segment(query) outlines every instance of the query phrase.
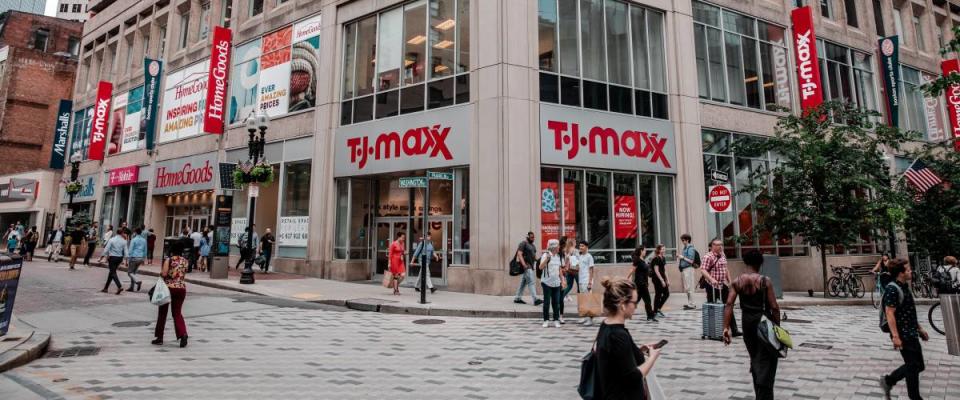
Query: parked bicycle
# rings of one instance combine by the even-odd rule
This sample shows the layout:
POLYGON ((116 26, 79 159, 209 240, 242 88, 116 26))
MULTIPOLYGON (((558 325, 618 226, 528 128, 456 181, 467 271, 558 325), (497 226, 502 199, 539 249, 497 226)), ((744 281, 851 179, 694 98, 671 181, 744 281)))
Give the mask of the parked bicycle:
POLYGON ((922 265, 914 273, 914 277, 911 284, 911 289, 916 297, 929 298, 937 298, 939 294, 938 289, 932 280, 930 268, 922 265))
POLYGON ((865 296, 865 287, 860 277, 852 274, 852 268, 844 266, 831 266, 833 276, 828 280, 827 285, 832 297, 839 297, 841 292, 847 297, 861 298, 865 296))
POLYGON ((880 305, 881 305, 883 300, 883 296, 885 292, 885 288, 881 281, 881 276, 888 273, 882 272, 880 273, 875 273, 875 285, 874 289, 871 293, 871 297, 872 303, 875 309, 879 309, 880 305))
POLYGON ((940 310, 941 303, 938 302, 931 306, 928 312, 928 319, 932 329, 941 334, 941 335, 945 335, 943 320, 943 314, 940 310))

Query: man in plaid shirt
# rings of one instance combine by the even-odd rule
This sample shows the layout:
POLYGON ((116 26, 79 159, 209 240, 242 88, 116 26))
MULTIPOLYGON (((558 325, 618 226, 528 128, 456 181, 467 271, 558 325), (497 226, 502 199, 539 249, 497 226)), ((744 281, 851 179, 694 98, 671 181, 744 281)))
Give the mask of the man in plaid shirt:
MULTIPOLYGON (((723 249, 723 245, 722 241, 718 239, 714 239, 710 245, 710 251, 703 257, 701 271, 706 284, 705 289, 707 293, 708 303, 716 302, 725 303, 729 295, 729 286, 731 282, 726 259, 723 249)), ((734 317, 731 321, 731 327, 734 337, 743 335, 738 329, 734 317)))

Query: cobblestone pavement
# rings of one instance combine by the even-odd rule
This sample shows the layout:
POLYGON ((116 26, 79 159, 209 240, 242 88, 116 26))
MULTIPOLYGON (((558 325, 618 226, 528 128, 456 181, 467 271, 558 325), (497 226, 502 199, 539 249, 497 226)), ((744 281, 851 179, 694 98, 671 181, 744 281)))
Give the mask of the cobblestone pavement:
MULTIPOLYGON (((597 331, 569 323, 560 329, 542 328, 536 320, 449 318, 436 325, 416 324, 419 317, 269 306, 257 309, 242 309, 187 318, 191 345, 181 350, 173 340, 172 323, 167 324, 167 345, 151 346, 152 326, 112 327, 65 333, 55 336, 52 351, 81 346, 98 347, 96 355, 40 359, 2 375, 46 398, 87 399, 128 398, 213 399, 262 398, 307 399, 575 399, 580 359, 597 331)), ((802 346, 780 363, 776 390, 779 398, 818 399, 881 399, 876 378, 900 364, 900 358, 876 327, 876 312, 870 307, 812 307, 800 310, 787 310, 790 319, 785 326, 792 331, 796 342, 832 346, 829 350, 802 346)), ((676 312, 659 324, 632 321, 629 326, 637 342, 670 339, 655 370, 668 399, 752 399, 745 349, 739 340, 729 347, 699 338, 699 312, 676 312)), ((926 399, 960 399, 960 359, 946 354, 942 335, 925 344, 926 370, 921 376, 923 393, 926 399)), ((902 384, 894 392, 906 398, 902 384)))

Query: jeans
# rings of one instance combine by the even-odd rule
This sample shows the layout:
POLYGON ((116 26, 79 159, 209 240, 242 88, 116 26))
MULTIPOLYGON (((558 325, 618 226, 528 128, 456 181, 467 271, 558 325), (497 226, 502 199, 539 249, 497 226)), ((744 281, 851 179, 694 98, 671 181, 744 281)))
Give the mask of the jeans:
POLYGON ((162 340, 166 321, 167 310, 172 307, 173 311, 173 316, 176 336, 179 338, 187 336, 187 332, 182 312, 182 308, 185 298, 186 292, 186 288, 170 288, 171 302, 162 306, 158 306, 158 317, 155 329, 155 337, 162 340))
POLYGON ((655 292, 653 300, 654 304, 653 307, 655 312, 660 312, 663 306, 666 302, 669 296, 669 291, 667 287, 664 282, 661 282, 658 278, 654 277, 652 280, 655 292))
POLYGON ((561 291, 561 286, 554 287, 548 286, 542 283, 541 284, 544 296, 543 307, 543 312, 542 314, 544 322, 549 320, 549 312, 551 305, 553 309, 553 320, 558 321, 561 313, 560 306, 562 304, 561 291))
POLYGON ((434 286, 432 282, 429 266, 425 267, 420 266, 417 278, 415 282, 415 288, 420 289, 420 284, 422 277, 423 272, 426 271, 426 284, 428 288, 433 289, 434 286))
POLYGON ((94 253, 96 248, 96 242, 90 241, 92 242, 88 242, 87 251, 84 257, 83 262, 84 265, 89 265, 90 259, 94 253))
POLYGON ((566 275, 566 280, 567 284, 565 289, 563 289, 560 298, 560 312, 562 316, 564 309, 564 300, 567 296, 573 289, 573 283, 576 282, 577 286, 578 293, 583 292, 580 287, 578 273, 573 275, 566 275))
POLYGON ((536 288, 535 284, 536 280, 535 272, 533 268, 526 268, 521 276, 521 280, 515 298, 517 300, 521 299, 523 292, 525 287, 528 287, 533 303, 536 303, 537 299, 536 294, 536 288))
POLYGON ((744 328, 745 332, 743 339, 750 358, 750 368, 755 394, 757 400, 773 400, 776 372, 778 361, 778 353, 774 351, 767 345, 763 343, 757 334, 757 325, 745 324, 744 328))
POLYGON ((917 400, 922 399, 919 389, 919 374, 925 370, 925 366, 920 342, 919 338, 902 338, 902 348, 900 352, 905 364, 895 370, 885 378, 887 383, 892 386, 896 384, 901 380, 905 379, 907 385, 909 400, 917 400))
POLYGON ((694 267, 689 267, 681 269, 683 288, 687 295, 687 305, 692 307, 694 306, 693 299, 693 295, 696 288, 695 285, 695 280, 694 278, 696 270, 694 267))
MULTIPOLYGON (((272 254, 272 249, 268 248, 266 248, 262 251, 262 255, 264 258, 264 262, 261 268, 264 272, 269 271, 270 262, 272 254)), ((429 281, 429 272, 428 270, 428 283, 429 281)), ((432 287, 432 283, 430 283, 430 287, 432 287)))
POLYGON ((646 284, 642 284, 637 287, 639 300, 642 300, 644 303, 644 307, 647 319, 655 319, 655 314, 649 291, 649 286, 646 284))
POLYGON ((121 283, 117 274, 117 270, 119 266, 123 261, 123 257, 117 256, 109 256, 108 261, 109 273, 103 290, 107 290, 111 282, 115 282, 118 289, 121 289, 122 287, 121 283))
MULTIPOLYGON (((716 290, 709 288, 706 289, 708 301, 710 303, 716 302, 725 303, 728 297, 729 293, 729 287, 723 284, 720 290, 716 290), (717 298, 717 294, 719 294, 720 298, 717 298)), ((730 326, 732 334, 739 334, 740 332, 737 327, 735 316, 731 316, 731 322, 730 326)))
POLYGON ((187 272, 192 272, 197 266, 199 258, 199 247, 192 247, 190 250, 189 263, 187 272))
POLYGON ((143 258, 130 258, 128 261, 128 265, 127 274, 130 279, 130 286, 129 290, 133 291, 136 283, 141 282, 141 280, 137 279, 136 275, 139 267, 143 264, 144 260, 143 258))

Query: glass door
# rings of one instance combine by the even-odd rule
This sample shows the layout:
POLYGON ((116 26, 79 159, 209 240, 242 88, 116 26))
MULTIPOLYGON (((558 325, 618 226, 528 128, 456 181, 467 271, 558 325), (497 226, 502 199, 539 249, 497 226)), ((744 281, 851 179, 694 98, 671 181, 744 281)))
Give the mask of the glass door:
MULTIPOLYGON (((435 285, 443 285, 446 281, 446 271, 452 257, 453 228, 453 220, 452 216, 442 215, 444 216, 431 216, 429 221, 431 242, 433 243, 435 257, 431 259, 429 265, 430 277, 435 285)), ((410 267, 409 278, 412 279, 411 284, 415 284, 419 273, 421 260, 410 260, 410 267)), ((420 244, 421 237, 415 237, 408 247, 411 257, 420 244)), ((414 223, 416 231, 419 231, 422 224, 422 218, 418 217, 414 223)))
POLYGON ((375 277, 382 276, 385 271, 389 269, 389 248, 395 239, 397 234, 404 231, 408 236, 406 245, 405 258, 409 252, 410 244, 408 227, 409 225, 406 218, 380 218, 375 224, 374 246, 376 254, 373 267, 373 274, 375 277))

